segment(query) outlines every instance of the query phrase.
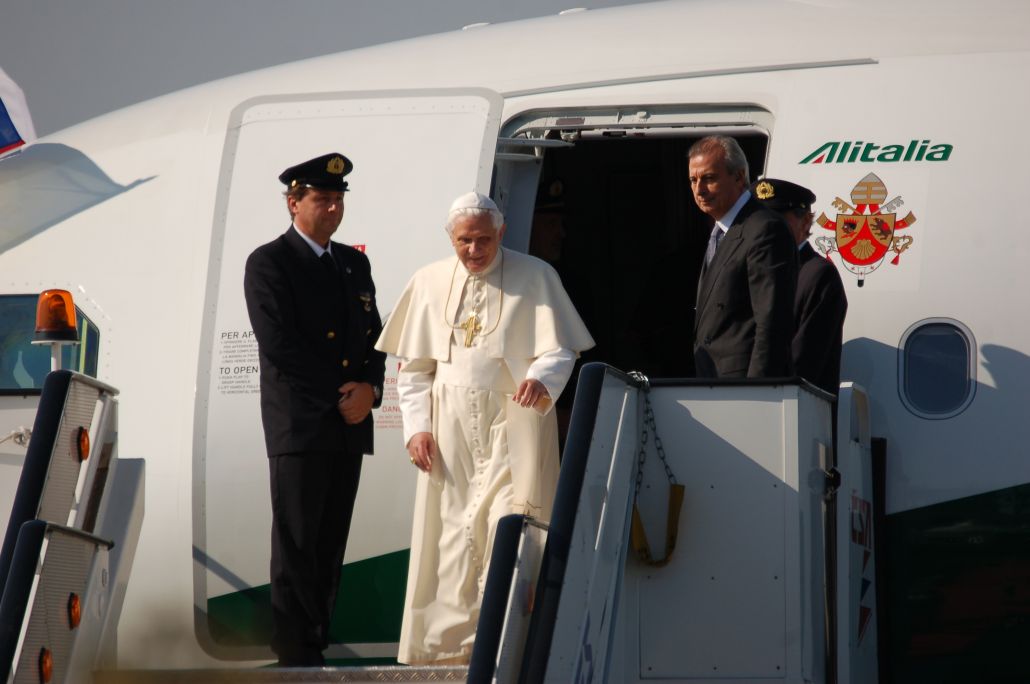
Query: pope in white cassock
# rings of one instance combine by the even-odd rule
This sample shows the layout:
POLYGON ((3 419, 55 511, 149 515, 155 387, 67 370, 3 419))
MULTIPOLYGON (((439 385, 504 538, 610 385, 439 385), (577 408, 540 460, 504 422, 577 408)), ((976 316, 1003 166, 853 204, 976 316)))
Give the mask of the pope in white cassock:
POLYGON ((548 522, 558 477, 557 423, 552 406, 568 380, 579 352, 594 344, 554 270, 542 260, 500 247, 505 228, 500 210, 488 196, 469 192, 453 202, 446 227, 457 255, 419 269, 407 284, 375 347, 401 358, 397 383, 405 441, 412 463, 419 468, 406 596, 398 658, 403 663, 464 663, 471 654, 496 524, 505 515, 518 512, 548 522))

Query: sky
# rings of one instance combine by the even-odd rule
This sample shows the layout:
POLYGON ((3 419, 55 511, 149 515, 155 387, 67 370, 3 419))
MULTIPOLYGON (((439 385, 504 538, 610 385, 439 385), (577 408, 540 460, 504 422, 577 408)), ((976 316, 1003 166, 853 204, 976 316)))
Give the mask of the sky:
POLYGON ((27 2, 0 0, 0 66, 24 91, 37 133, 41 136, 122 107, 206 81, 290 61, 416 36, 451 31, 476 22, 494 23, 553 14, 574 7, 599 8, 639 3, 643 0, 34 0, 27 2))

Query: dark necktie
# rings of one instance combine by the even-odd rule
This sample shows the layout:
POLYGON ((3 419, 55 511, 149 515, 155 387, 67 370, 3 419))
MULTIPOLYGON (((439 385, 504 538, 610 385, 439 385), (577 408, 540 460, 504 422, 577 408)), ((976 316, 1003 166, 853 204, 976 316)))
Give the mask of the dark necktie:
POLYGON ((341 277, 339 268, 333 257, 327 250, 318 258, 322 265, 327 281, 330 285, 330 292, 328 293, 334 303, 332 307, 338 312, 340 325, 345 325, 348 315, 347 308, 345 304, 347 300, 346 292, 347 284, 345 279, 341 277))
POLYGON ((725 233, 717 223, 713 228, 710 237, 704 258, 704 263, 705 269, 709 267, 715 255, 721 239, 724 237, 725 233))

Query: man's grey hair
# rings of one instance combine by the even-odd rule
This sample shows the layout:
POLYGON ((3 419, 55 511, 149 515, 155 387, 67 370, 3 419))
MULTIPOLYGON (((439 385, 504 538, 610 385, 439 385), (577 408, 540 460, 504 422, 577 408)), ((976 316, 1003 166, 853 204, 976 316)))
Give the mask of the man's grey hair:
POLYGON ((491 219, 491 225, 495 231, 499 230, 504 223, 504 217, 500 211, 486 208, 472 207, 468 207, 454 210, 450 213, 444 227, 448 234, 452 234, 453 228, 456 222, 460 219, 466 217, 474 217, 489 216, 491 219))
POLYGON ((745 182, 749 182, 749 168, 747 160, 738 142, 733 137, 722 135, 715 135, 702 138, 691 146, 688 153, 688 159, 712 152, 718 147, 723 150, 726 169, 729 173, 734 174, 743 169, 745 182))

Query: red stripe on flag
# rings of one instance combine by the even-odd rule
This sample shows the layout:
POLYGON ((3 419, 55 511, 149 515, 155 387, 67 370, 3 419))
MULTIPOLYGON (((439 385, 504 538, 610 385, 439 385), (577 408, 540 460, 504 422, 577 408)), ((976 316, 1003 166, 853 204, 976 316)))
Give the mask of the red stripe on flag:
POLYGON ((4 147, 0 147, 0 155, 6 152, 24 145, 25 143, 22 139, 15 142, 4 147))

